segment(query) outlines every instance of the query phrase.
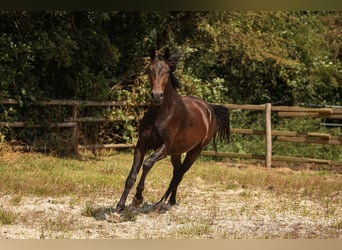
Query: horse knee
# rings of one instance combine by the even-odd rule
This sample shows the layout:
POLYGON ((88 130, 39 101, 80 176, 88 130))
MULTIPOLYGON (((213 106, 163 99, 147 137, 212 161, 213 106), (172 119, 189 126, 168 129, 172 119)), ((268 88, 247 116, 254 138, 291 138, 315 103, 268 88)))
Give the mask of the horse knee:
POLYGON ((154 165, 154 161, 150 159, 147 159, 143 164, 143 171, 149 171, 152 167, 154 165))
POLYGON ((126 187, 130 189, 131 189, 134 184, 136 180, 136 177, 134 176, 128 176, 127 180, 126 181, 126 187))

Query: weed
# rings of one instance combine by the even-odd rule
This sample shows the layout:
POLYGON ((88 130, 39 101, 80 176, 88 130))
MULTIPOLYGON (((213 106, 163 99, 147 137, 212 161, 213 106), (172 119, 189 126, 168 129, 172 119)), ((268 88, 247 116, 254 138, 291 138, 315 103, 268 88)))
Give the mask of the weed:
POLYGON ((10 203, 11 205, 16 206, 17 206, 21 203, 22 199, 22 195, 20 194, 21 195, 16 195, 11 198, 10 203))
POLYGON ((128 221, 134 222, 136 220, 137 216, 137 215, 134 211, 130 210, 125 210, 123 213, 120 221, 123 222, 130 222, 128 221))
POLYGON ((87 201, 85 205, 82 210, 81 214, 82 216, 91 217, 96 217, 96 216, 98 213, 100 209, 101 208, 99 208, 95 205, 94 201, 87 201))
POLYGON ((69 201, 69 206, 70 208, 74 208, 76 204, 78 204, 80 202, 80 198, 78 197, 71 197, 71 199, 69 201))
POLYGON ((74 229, 75 221, 76 223, 76 218, 72 216, 68 216, 68 215, 64 213, 60 213, 56 219, 51 223, 52 227, 55 231, 62 231, 64 232, 69 231, 74 229))
POLYGON ((242 197, 246 199, 251 198, 253 195, 251 191, 249 190, 245 190, 241 192, 240 195, 242 197))
POLYGON ((9 210, 2 207, 0 207, 0 225, 9 225, 14 223, 16 219, 17 215, 17 214, 9 210))
POLYGON ((323 200, 325 204, 325 216, 328 217, 333 217, 337 209, 335 208, 337 207, 332 206, 333 202, 331 198, 329 197, 325 197, 323 200))
POLYGON ((176 236, 178 238, 197 238, 205 236, 209 236, 212 232, 211 227, 208 222, 193 222, 191 223, 185 224, 185 225, 175 230, 172 234, 176 236))
POLYGON ((41 227, 40 239, 50 238, 53 232, 63 233, 57 237, 59 238, 64 238, 66 233, 76 229, 77 228, 76 221, 75 217, 71 216, 69 216, 65 213, 60 213, 56 218, 47 220, 42 228, 41 227), (48 234, 45 233, 48 232, 48 234))
POLYGON ((331 227, 335 229, 342 230, 342 219, 340 219, 338 220, 331 225, 331 227))
POLYGON ((229 190, 235 190, 239 188, 239 184, 235 182, 228 182, 230 183, 226 184, 226 189, 229 190))
POLYGON ((42 239, 46 239, 47 238, 47 234, 46 236, 44 228, 41 228, 40 230, 40 234, 39 238, 42 239))

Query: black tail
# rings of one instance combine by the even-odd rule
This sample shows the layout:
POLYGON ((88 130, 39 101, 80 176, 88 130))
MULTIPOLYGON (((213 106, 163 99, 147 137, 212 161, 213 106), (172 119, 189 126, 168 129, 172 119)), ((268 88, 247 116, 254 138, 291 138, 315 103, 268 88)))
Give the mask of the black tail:
POLYGON ((210 104, 210 105, 213 109, 216 116, 218 128, 214 136, 213 141, 213 146, 215 151, 217 151, 217 139, 219 139, 223 142, 225 143, 229 143, 230 141, 230 124, 229 109, 222 105, 210 104))

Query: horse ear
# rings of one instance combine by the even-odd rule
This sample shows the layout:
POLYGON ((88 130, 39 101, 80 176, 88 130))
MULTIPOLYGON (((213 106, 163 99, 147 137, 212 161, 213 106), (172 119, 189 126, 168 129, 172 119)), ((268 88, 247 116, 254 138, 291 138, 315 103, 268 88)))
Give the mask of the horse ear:
POLYGON ((175 58, 169 58, 167 61, 167 63, 169 66, 171 70, 171 72, 174 72, 175 71, 177 66, 178 60, 175 60, 175 58))
POLYGON ((150 57, 151 61, 153 61, 156 55, 156 50, 155 49, 151 49, 150 52, 150 57))
POLYGON ((177 52, 176 52, 171 55, 170 56, 170 52, 168 49, 168 59, 167 57, 166 61, 169 66, 171 70, 171 72, 174 72, 175 71, 179 60, 181 56, 181 53, 177 52))

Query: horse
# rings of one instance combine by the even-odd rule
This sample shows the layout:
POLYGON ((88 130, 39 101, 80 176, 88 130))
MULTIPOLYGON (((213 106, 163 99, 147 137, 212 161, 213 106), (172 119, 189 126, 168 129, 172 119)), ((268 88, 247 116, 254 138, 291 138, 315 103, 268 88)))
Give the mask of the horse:
POLYGON ((170 205, 176 205, 176 195, 178 186, 182 180, 184 175, 190 168, 205 146, 212 140, 214 145, 215 151, 217 139, 227 142, 230 134, 229 117, 229 111, 225 106, 214 104, 208 104, 203 100, 196 97, 186 96, 181 97, 176 90, 180 85, 173 73, 175 71, 178 60, 170 56, 170 51, 165 49, 164 55, 157 55, 155 50, 150 53, 151 62, 148 69, 149 80, 151 89, 151 103, 148 109, 144 114, 138 130, 138 140, 134 152, 132 167, 126 180, 124 190, 117 205, 117 211, 122 211, 125 207, 125 203, 128 195, 136 180, 137 175, 143 165, 143 171, 132 202, 133 206, 137 207, 143 203, 144 199, 142 194, 145 186, 145 178, 155 163, 170 155, 173 168, 173 176, 170 182, 168 189, 159 201, 153 205, 153 210, 161 209, 165 205, 167 200, 170 205), (155 151, 144 161, 144 157, 150 149, 155 151), (181 160, 181 154, 186 153, 183 163, 181 160))

